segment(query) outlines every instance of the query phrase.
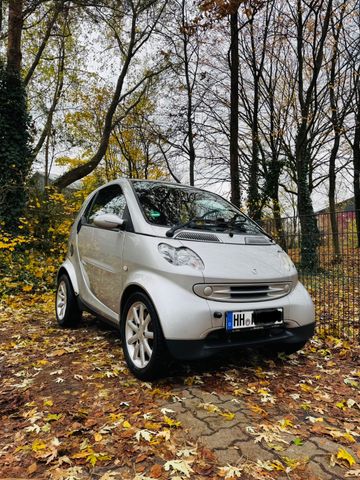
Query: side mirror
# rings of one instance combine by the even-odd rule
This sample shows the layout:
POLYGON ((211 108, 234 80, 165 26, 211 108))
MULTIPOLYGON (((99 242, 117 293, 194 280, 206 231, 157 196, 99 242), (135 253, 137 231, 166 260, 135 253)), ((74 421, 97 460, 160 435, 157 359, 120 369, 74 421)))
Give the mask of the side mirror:
POLYGON ((96 216, 94 219, 94 225, 98 226, 98 227, 106 229, 111 230, 118 228, 123 228, 125 225, 125 220, 124 220, 117 215, 113 214, 103 214, 96 216))

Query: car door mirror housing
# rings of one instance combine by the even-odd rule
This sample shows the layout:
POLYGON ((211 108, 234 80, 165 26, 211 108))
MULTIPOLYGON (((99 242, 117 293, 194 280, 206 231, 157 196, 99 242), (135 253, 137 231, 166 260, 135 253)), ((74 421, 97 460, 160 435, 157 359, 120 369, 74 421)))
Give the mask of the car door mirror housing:
POLYGON ((125 220, 119 217, 118 215, 114 214, 103 214, 96 216, 93 221, 94 225, 98 227, 106 229, 111 230, 118 228, 124 228, 125 226, 125 220))

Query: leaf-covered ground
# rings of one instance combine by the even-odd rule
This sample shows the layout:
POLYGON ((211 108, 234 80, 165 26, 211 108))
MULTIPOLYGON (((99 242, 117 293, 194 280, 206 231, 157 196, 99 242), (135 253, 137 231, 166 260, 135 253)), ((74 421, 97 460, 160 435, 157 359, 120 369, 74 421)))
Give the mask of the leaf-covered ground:
POLYGON ((270 359, 255 353, 244 352, 239 355, 190 365, 174 365, 171 377, 155 383, 140 382, 130 375, 124 362, 117 333, 90 316, 86 317, 81 327, 74 330, 61 330, 55 325, 51 295, 39 297, 15 298, 0 306, 0 408, 1 416, 0 443, 0 478, 102 479, 218 479, 222 478, 265 479, 287 478, 296 479, 360 478, 360 346, 331 338, 313 340, 303 352, 288 358, 270 359))

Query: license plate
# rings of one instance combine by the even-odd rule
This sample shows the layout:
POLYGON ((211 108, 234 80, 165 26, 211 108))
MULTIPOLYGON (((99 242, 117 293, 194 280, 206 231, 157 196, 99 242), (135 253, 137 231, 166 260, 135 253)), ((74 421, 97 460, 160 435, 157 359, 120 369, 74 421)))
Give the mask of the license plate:
POLYGON ((236 312, 226 312, 226 330, 230 331, 235 330, 246 328, 250 328, 255 326, 254 317, 254 311, 240 311, 236 312))

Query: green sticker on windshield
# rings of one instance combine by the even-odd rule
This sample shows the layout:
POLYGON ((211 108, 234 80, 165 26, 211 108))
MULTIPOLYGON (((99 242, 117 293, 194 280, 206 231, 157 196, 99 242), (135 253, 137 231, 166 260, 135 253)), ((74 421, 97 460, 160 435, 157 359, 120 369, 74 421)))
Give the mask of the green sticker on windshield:
POLYGON ((152 218, 159 218, 161 214, 160 213, 160 212, 155 210, 151 210, 149 213, 152 218))

